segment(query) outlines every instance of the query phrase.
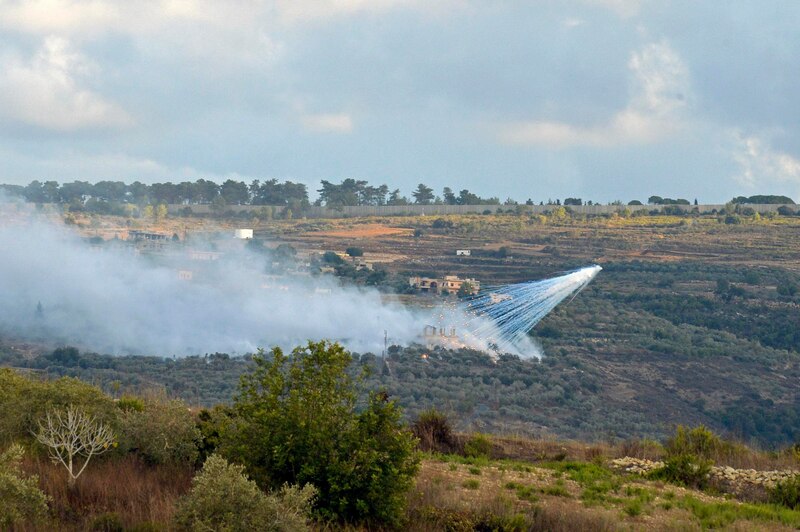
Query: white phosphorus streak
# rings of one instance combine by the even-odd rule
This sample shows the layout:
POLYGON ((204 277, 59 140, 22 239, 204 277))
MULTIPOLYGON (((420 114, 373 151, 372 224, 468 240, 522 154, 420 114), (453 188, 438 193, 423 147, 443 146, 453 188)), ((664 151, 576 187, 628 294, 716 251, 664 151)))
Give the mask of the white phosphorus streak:
POLYGON ((534 326, 560 303, 568 297, 573 297, 591 282, 602 268, 598 264, 572 271, 564 275, 547 279, 510 285, 483 292, 475 298, 465 303, 465 311, 473 316, 487 318, 474 320, 470 332, 474 337, 482 339, 489 345, 494 345, 500 351, 514 351, 513 347, 521 341, 534 326))

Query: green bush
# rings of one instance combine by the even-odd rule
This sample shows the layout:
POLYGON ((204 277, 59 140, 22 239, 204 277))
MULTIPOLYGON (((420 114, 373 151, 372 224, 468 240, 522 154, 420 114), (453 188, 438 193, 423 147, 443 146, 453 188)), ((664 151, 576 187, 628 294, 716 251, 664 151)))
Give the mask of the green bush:
POLYGON ((20 445, 14 444, 0 455, 0 529, 7 530, 21 523, 41 521, 47 514, 48 508, 48 498, 38 487, 38 478, 34 476, 24 478, 21 473, 20 466, 24 451, 20 445))
POLYGON ((312 500, 316 491, 310 484, 302 488, 283 486, 277 496, 264 494, 256 484, 244 475, 242 466, 232 465, 218 455, 213 455, 206 460, 201 471, 194 477, 191 491, 179 501, 175 517, 177 528, 181 530, 223 530, 232 532, 257 530, 282 532, 306 530, 312 500))
POLYGON ((667 457, 673 456, 694 455, 701 458, 711 459, 731 446, 725 442, 710 430, 702 425, 689 429, 681 425, 676 428, 675 434, 667 440, 664 447, 667 457))
POLYGON ((712 464, 710 460, 700 458, 693 454, 687 453, 683 454, 672 455, 666 458, 664 466, 651 472, 648 476, 650 478, 661 480, 684 486, 700 488, 704 488, 707 483, 712 464))
POLYGON ((418 418, 412 423, 411 428, 413 434, 419 441, 420 448, 427 451, 436 451, 445 453, 452 452, 456 445, 456 442, 449 421, 445 415, 432 408, 419 414, 418 418))
POLYGON ((493 446, 490 437, 485 434, 477 433, 472 435, 464 445, 464 455, 471 458, 490 458, 493 446))
POLYGON ((179 464, 194 464, 198 457, 198 447, 201 437, 200 433, 190 412, 184 403, 176 400, 168 401, 167 400, 145 400, 143 410, 131 409, 122 413, 121 431, 125 447, 130 451, 137 453, 149 463, 154 464, 174 463, 179 464))
POLYGON ((96 417, 98 421, 117 426, 119 411, 116 407, 114 401, 99 389, 73 378, 62 378, 51 381, 32 380, 9 369, 0 369, 0 445, 31 438, 31 434, 36 430, 38 420, 44 417, 47 411, 74 405, 96 417))
POLYGON ((104 513, 94 517, 89 525, 88 529, 93 532, 125 532, 125 526, 120 516, 117 513, 112 512, 108 513, 104 513))
POLYGON ((125 412, 130 411, 143 412, 145 409, 145 402, 141 398, 130 396, 122 396, 117 402, 117 407, 125 412))
POLYGON ((222 447, 229 456, 243 464, 260 484, 275 487, 283 483, 312 484, 320 491, 315 505, 318 514, 326 519, 396 523, 402 518, 407 490, 411 487, 419 463, 413 435, 402 427, 399 408, 384 394, 372 394, 360 412, 356 409, 358 397, 357 381, 347 371, 352 361, 352 355, 338 344, 323 341, 296 348, 289 358, 277 347, 268 358, 262 351, 254 357, 255 369, 243 376, 239 395, 236 399, 237 421, 231 426, 229 439, 222 447))
POLYGON ((771 503, 778 504, 796 510, 800 510, 800 475, 796 475, 790 479, 777 483, 775 487, 771 489, 769 494, 771 503))

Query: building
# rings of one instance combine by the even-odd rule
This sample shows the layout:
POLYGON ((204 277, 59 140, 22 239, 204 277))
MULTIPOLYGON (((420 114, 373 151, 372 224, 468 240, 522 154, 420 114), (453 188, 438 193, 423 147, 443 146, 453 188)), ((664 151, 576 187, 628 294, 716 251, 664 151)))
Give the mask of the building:
POLYGON ((457 249, 456 252, 456 256, 471 256, 471 250, 467 249, 457 249))
POLYGON ((367 261, 362 257, 352 257, 351 262, 354 267, 357 271, 367 270, 368 271, 373 271, 374 269, 372 262, 367 261))
POLYGON ((251 229, 236 229, 234 232, 234 238, 239 239, 253 239, 253 230, 251 229))
POLYGON ((409 285, 422 292, 442 294, 455 294, 467 283, 471 294, 477 294, 480 290, 480 282, 475 279, 469 278, 460 278, 457 276, 447 275, 440 278, 416 277, 409 277, 409 285))
POLYGON ((140 252, 156 252, 163 251, 166 246, 170 241, 170 237, 164 234, 133 230, 128 231, 127 241, 132 242, 137 250, 140 252))

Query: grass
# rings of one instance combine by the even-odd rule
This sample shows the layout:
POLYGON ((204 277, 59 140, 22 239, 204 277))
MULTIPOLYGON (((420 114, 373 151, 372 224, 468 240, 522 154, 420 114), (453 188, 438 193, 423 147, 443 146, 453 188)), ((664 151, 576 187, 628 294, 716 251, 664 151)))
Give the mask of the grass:
POLYGON ((424 500, 435 518, 435 524, 420 517, 417 509, 410 512, 418 520, 412 525, 412 530, 466 530, 475 528, 505 530, 608 530, 640 525, 642 516, 647 516, 648 526, 679 529, 736 527, 749 529, 768 528, 774 526, 800 527, 800 511, 771 504, 747 503, 701 494, 680 495, 668 485, 618 473, 594 462, 565 461, 530 464, 531 473, 513 472, 512 462, 505 460, 489 461, 480 480, 468 477, 468 469, 451 472, 440 460, 431 460, 432 471, 422 473, 421 477, 429 476, 428 482, 417 489, 424 492, 424 500), (439 475, 449 476, 454 491, 444 490, 433 481, 439 475), (576 497, 576 484, 580 489, 580 498, 576 497))
POLYGON ((643 509, 643 503, 637 499, 633 499, 626 502, 622 510, 629 516, 634 517, 638 516, 642 513, 643 509))
POLYGON ((462 483, 462 487, 466 488, 464 489, 477 490, 480 486, 480 482, 476 479, 468 479, 462 483))
POLYGON ((177 499, 189 490, 194 472, 190 467, 182 468, 163 466, 148 466, 134 456, 93 461, 81 476, 73 490, 68 489, 66 475, 63 467, 52 463, 44 457, 29 456, 22 466, 27 473, 38 475, 41 489, 52 498, 50 505, 52 516, 57 520, 59 530, 84 530, 89 528, 95 519, 120 522, 126 528, 153 526, 160 528, 168 527, 172 520, 177 499))
POLYGON ((688 510, 699 522, 703 528, 720 528, 741 520, 768 522, 775 522, 795 528, 800 528, 800 511, 790 509, 775 505, 763 504, 736 503, 727 501, 715 502, 705 502, 691 495, 687 495, 677 503, 678 507, 688 510))

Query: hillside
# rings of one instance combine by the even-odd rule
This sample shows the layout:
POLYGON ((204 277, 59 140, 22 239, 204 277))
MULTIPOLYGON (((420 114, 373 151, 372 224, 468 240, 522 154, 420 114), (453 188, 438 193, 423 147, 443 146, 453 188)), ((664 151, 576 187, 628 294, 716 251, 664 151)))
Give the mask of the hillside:
MULTIPOLYGON (((714 216, 670 216, 563 218, 508 215, 375 218, 313 221, 253 221, 257 236, 270 247, 287 242, 302 252, 341 251, 355 245, 387 275, 382 290, 405 289, 408 274, 454 274, 475 277, 488 285, 535 279, 589 263, 599 263, 605 269, 585 291, 547 317, 533 332, 545 355, 541 361, 502 357, 497 362, 478 352, 437 350, 416 346, 390 349, 389 371, 375 371, 369 384, 387 387, 412 416, 432 405, 451 414, 458 428, 593 440, 665 435, 675 423, 703 423, 727 434, 767 447, 800 440, 800 397, 796 391, 800 368, 800 329, 798 285, 800 218, 779 216, 771 219, 743 218, 735 225, 714 216), (456 256, 455 249, 471 249, 470 257, 456 256)), ((81 355, 77 358, 49 355, 54 345, 19 350, 18 342, 7 341, 2 348, 4 365, 39 368, 53 375, 75 375, 103 385, 106 390, 160 387, 197 405, 228 401, 246 362, 220 355, 179 360, 81 355)), ((137 220, 137 226, 171 231, 185 225, 200 233, 236 226, 236 222, 178 218, 152 225, 137 220)), ((124 218, 97 218, 94 231, 109 232, 126 224, 124 218)), ((402 296, 412 304, 429 305, 437 300, 432 296, 402 296)), ((363 355, 359 362, 381 369, 373 355, 363 355)), ((349 277, 342 282, 363 282, 349 277)))

